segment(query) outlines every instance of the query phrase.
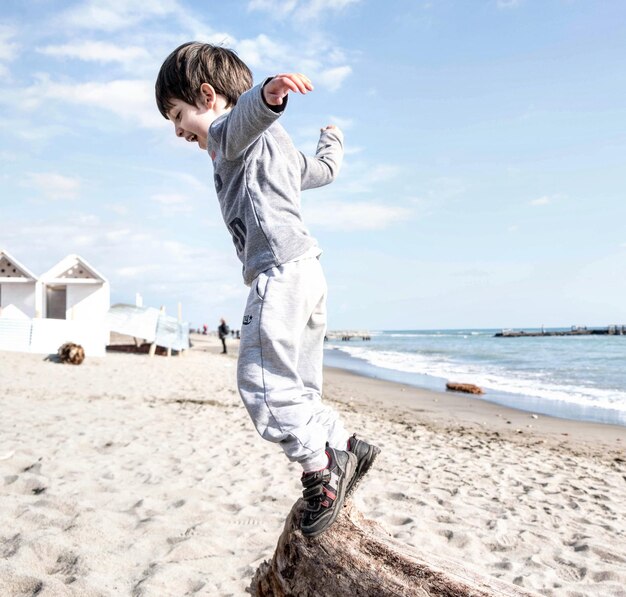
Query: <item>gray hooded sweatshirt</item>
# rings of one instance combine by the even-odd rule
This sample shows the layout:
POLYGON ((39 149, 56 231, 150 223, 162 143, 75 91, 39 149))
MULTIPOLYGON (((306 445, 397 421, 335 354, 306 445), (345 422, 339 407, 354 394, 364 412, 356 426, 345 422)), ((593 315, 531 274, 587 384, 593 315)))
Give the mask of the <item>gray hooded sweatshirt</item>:
POLYGON ((315 157, 307 157, 297 150, 283 127, 277 122, 287 103, 287 97, 281 106, 269 106, 262 96, 262 85, 257 85, 240 96, 237 103, 231 110, 214 121, 209 128, 208 152, 213 161, 215 186, 223 217, 233 239, 239 258, 243 264, 243 281, 249 286, 261 272, 297 259, 306 253, 314 251, 317 244, 302 222, 300 210, 300 190, 323 186, 333 181, 341 165, 343 154, 343 135, 339 129, 322 130, 315 157))

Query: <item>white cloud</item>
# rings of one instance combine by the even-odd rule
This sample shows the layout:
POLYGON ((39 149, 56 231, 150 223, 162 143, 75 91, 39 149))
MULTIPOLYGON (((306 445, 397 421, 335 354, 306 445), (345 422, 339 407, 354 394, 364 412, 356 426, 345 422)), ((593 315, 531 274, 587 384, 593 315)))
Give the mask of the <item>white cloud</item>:
POLYGON ((400 173, 400 169, 396 166, 388 164, 384 164, 373 165, 368 162, 360 162, 353 164, 347 162, 342 173, 342 180, 347 181, 342 184, 342 189, 351 193, 369 193, 375 190, 375 185, 389 180, 395 177, 400 173))
POLYGON ((113 242, 117 242, 123 239, 128 237, 132 231, 128 228, 118 229, 110 230, 104 233, 104 237, 109 241, 113 242))
POLYGON ((344 9, 353 4, 360 2, 360 0, 251 0, 248 4, 248 9, 252 11, 262 11, 267 12, 275 18, 283 18, 290 16, 301 23, 318 17, 331 11, 339 11, 344 9))
POLYGON ((152 196, 152 200, 162 205, 178 205, 186 203, 186 199, 183 195, 177 194, 157 194, 152 196))
POLYGON ((295 12, 296 18, 301 21, 305 21, 316 18, 321 15, 324 15, 331 11, 341 11, 353 4, 357 4, 361 0, 309 0, 298 3, 299 5, 295 12))
POLYGON ((331 122, 343 130, 348 130, 353 126, 354 122, 351 118, 344 118, 332 115, 331 116, 331 122))
POLYGON ((0 77, 5 78, 9 76, 9 70, 5 63, 12 61, 17 55, 19 45, 11 40, 17 35, 17 32, 11 28, 6 26, 0 26, 0 77))
POLYGON ((362 153, 366 150, 365 147, 361 146, 353 146, 349 145, 344 149, 344 153, 346 156, 355 155, 362 153))
POLYGON ((553 199, 554 198, 546 195, 530 201, 529 204, 535 206, 542 206, 547 205, 551 203, 553 199))
POLYGON ((65 255, 78 252, 109 279, 113 295, 119 300, 134 300, 135 292, 141 292, 146 305, 153 306, 169 303, 168 312, 175 312, 176 302, 182 301, 186 314, 194 312, 196 317, 209 312, 211 305, 220 305, 227 316, 233 315, 244 301, 247 291, 240 281, 240 275, 234 251, 222 252, 210 248, 208 241, 201 246, 180 242, 160 229, 140 229, 146 223, 139 219, 133 222, 130 234, 126 226, 114 225, 89 214, 59 217, 16 219, 4 221, 6 232, 2 241, 36 272, 45 271, 54 263, 65 255))
POLYGON ((251 0, 248 4, 248 10, 253 11, 264 11, 276 16, 286 16, 294 10, 298 4, 299 0, 251 0))
POLYGON ((193 211, 193 207, 185 196, 177 193, 164 193, 160 194, 156 194, 151 197, 153 201, 161 205, 161 213, 165 215, 172 215, 180 213, 187 213, 193 211))
POLYGON ((178 193, 160 193, 152 196, 152 201, 159 204, 161 207, 161 213, 166 216, 172 216, 177 214, 193 212, 193 207, 187 197, 178 193))
POLYGON ((78 179, 69 177, 56 173, 31 173, 29 176, 31 184, 41 190, 45 196, 51 199, 76 199, 79 193, 81 184, 78 179))
POLYGON ((16 37, 17 33, 15 30, 7 26, 0 26, 0 61, 6 62, 12 60, 17 56, 18 44, 13 42, 12 38, 16 37))
POLYGON ((127 214, 129 210, 128 206, 118 203, 112 203, 104 205, 106 208, 115 214, 123 216, 127 214))
POLYGON ((63 24, 72 27, 83 29, 108 31, 110 32, 125 29, 154 17, 163 17, 174 13, 180 9, 177 0, 152 0, 148 2, 130 2, 126 0, 88 0, 69 9, 60 15, 60 19, 63 24))
POLYGON ((150 54, 145 48, 138 46, 128 46, 124 47, 109 43, 94 41, 83 41, 85 42, 59 45, 52 45, 37 49, 39 53, 51 56, 65 58, 72 58, 90 62, 109 63, 120 63, 128 66, 141 60, 145 60, 150 58, 150 54))
POLYGON ((398 222, 404 221, 410 218, 412 212, 406 208, 395 206, 391 206, 374 202, 311 201, 303 203, 304 219, 309 225, 346 231, 351 230, 373 230, 386 228, 398 222))
POLYGON ((122 278, 129 278, 134 279, 141 275, 158 270, 158 264, 142 264, 144 265, 132 266, 126 266, 120 267, 114 270, 114 274, 122 278))
POLYGON ((154 83, 146 80, 116 80, 103 83, 97 82, 92 82, 69 84, 52 82, 46 77, 40 77, 39 81, 24 92, 21 103, 23 108, 30 109, 36 108, 45 100, 56 100, 68 103, 95 107, 112 112, 123 119, 141 127, 150 128, 157 128, 165 126, 165 121, 157 111, 154 98, 154 83))
POLYGON ((335 91, 340 87, 347 76, 351 74, 352 70, 350 66, 345 64, 337 64, 346 60, 343 52, 332 45, 329 41, 314 35, 307 37, 307 47, 290 46, 275 41, 266 35, 261 34, 256 37, 237 41, 233 40, 231 45, 246 64, 263 76, 279 72, 292 72, 297 71, 305 73, 312 81, 314 85, 335 91), (337 65, 329 68, 329 64, 337 65))
POLYGON ((260 34, 256 38, 250 39, 245 39, 235 43, 235 47, 238 54, 245 63, 252 69, 265 69, 270 70, 273 65, 279 64, 284 61, 287 56, 294 54, 285 46, 272 40, 264 34, 260 34))
MULTIPOLYGON (((71 131, 66 127, 55 124, 41 124, 36 126, 28 119, 15 117, 13 112, 11 112, 12 116, 10 119, 0 119, 0 128, 5 130, 7 135, 13 135, 28 142, 32 146, 39 147, 50 139, 56 137, 71 134, 71 131)), ((26 108, 25 102, 20 103, 16 97, 7 96, 9 97, 0 98, 0 103, 6 103, 12 105, 17 105, 21 108, 26 108)), ((5 113, 8 113, 5 109, 5 113)))
POLYGON ((515 8, 522 4, 522 0, 497 0, 496 3, 498 8, 501 9, 506 9, 515 8))
POLYGON ((339 89, 345 78, 351 74, 352 70, 350 66, 345 65, 328 69, 321 72, 317 75, 317 81, 322 85, 328 88, 332 91, 339 89))

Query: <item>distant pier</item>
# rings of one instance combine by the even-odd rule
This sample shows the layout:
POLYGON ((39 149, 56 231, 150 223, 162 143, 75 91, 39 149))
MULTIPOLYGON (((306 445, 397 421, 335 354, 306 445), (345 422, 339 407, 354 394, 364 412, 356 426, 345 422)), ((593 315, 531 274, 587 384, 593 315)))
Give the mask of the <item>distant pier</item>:
POLYGON ((367 331, 341 330, 329 331, 325 337, 325 341, 330 340, 334 340, 349 341, 356 338, 366 341, 371 340, 371 334, 367 331))
POLYGON ((592 328, 573 326, 568 330, 544 330, 527 332, 508 329, 504 330, 495 334, 494 337, 505 337, 509 338, 524 337, 559 336, 576 336, 599 335, 618 335, 622 336, 626 335, 626 325, 613 325, 601 328, 592 328))

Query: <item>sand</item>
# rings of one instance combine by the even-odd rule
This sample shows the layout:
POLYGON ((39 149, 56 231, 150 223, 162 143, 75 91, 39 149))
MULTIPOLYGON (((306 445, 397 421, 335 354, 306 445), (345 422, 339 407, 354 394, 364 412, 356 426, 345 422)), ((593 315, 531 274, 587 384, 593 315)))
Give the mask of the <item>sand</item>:
MULTIPOLYGON (((300 493, 299 468, 287 462, 279 448, 262 440, 252 426, 235 390, 235 355, 220 355, 217 339, 196 336, 194 349, 181 358, 112 353, 74 366, 45 361, 40 355, 0 352, 0 596, 243 596, 257 565, 271 556, 286 515, 300 493)), ((376 465, 353 499, 365 515, 383 524, 398 539, 427 553, 464 562, 486 573, 550 596, 626 596, 626 428, 564 421, 503 408, 475 398, 432 392, 327 370, 326 395, 342 413, 347 426, 384 449, 376 465)))

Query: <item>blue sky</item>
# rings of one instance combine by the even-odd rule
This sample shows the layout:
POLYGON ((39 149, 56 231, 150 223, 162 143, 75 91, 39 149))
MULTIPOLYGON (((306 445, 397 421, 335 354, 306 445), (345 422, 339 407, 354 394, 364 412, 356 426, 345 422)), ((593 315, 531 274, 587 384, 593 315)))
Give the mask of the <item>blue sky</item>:
POLYGON ((118 0, 4 0, 0 20, 0 245, 35 273, 42 274, 68 253, 79 253, 111 281, 113 302, 132 302, 139 291, 148 306, 164 305, 173 315, 180 300, 185 320, 214 327, 222 315, 236 328, 247 296, 232 242, 222 222, 212 184, 212 166, 206 154, 174 137, 172 125, 161 117, 154 103, 154 81, 162 60, 180 43, 194 39, 232 46, 250 66, 257 82, 276 72, 303 71, 314 81, 315 92, 292 99, 282 121, 301 150, 313 152, 320 126, 335 122, 346 132, 346 157, 340 177, 328 187, 303 193, 304 218, 324 250, 323 261, 329 284, 329 327, 374 329, 626 324, 626 3, 619 1, 539 0, 282 0, 211 1, 157 0, 143 3, 118 0))

